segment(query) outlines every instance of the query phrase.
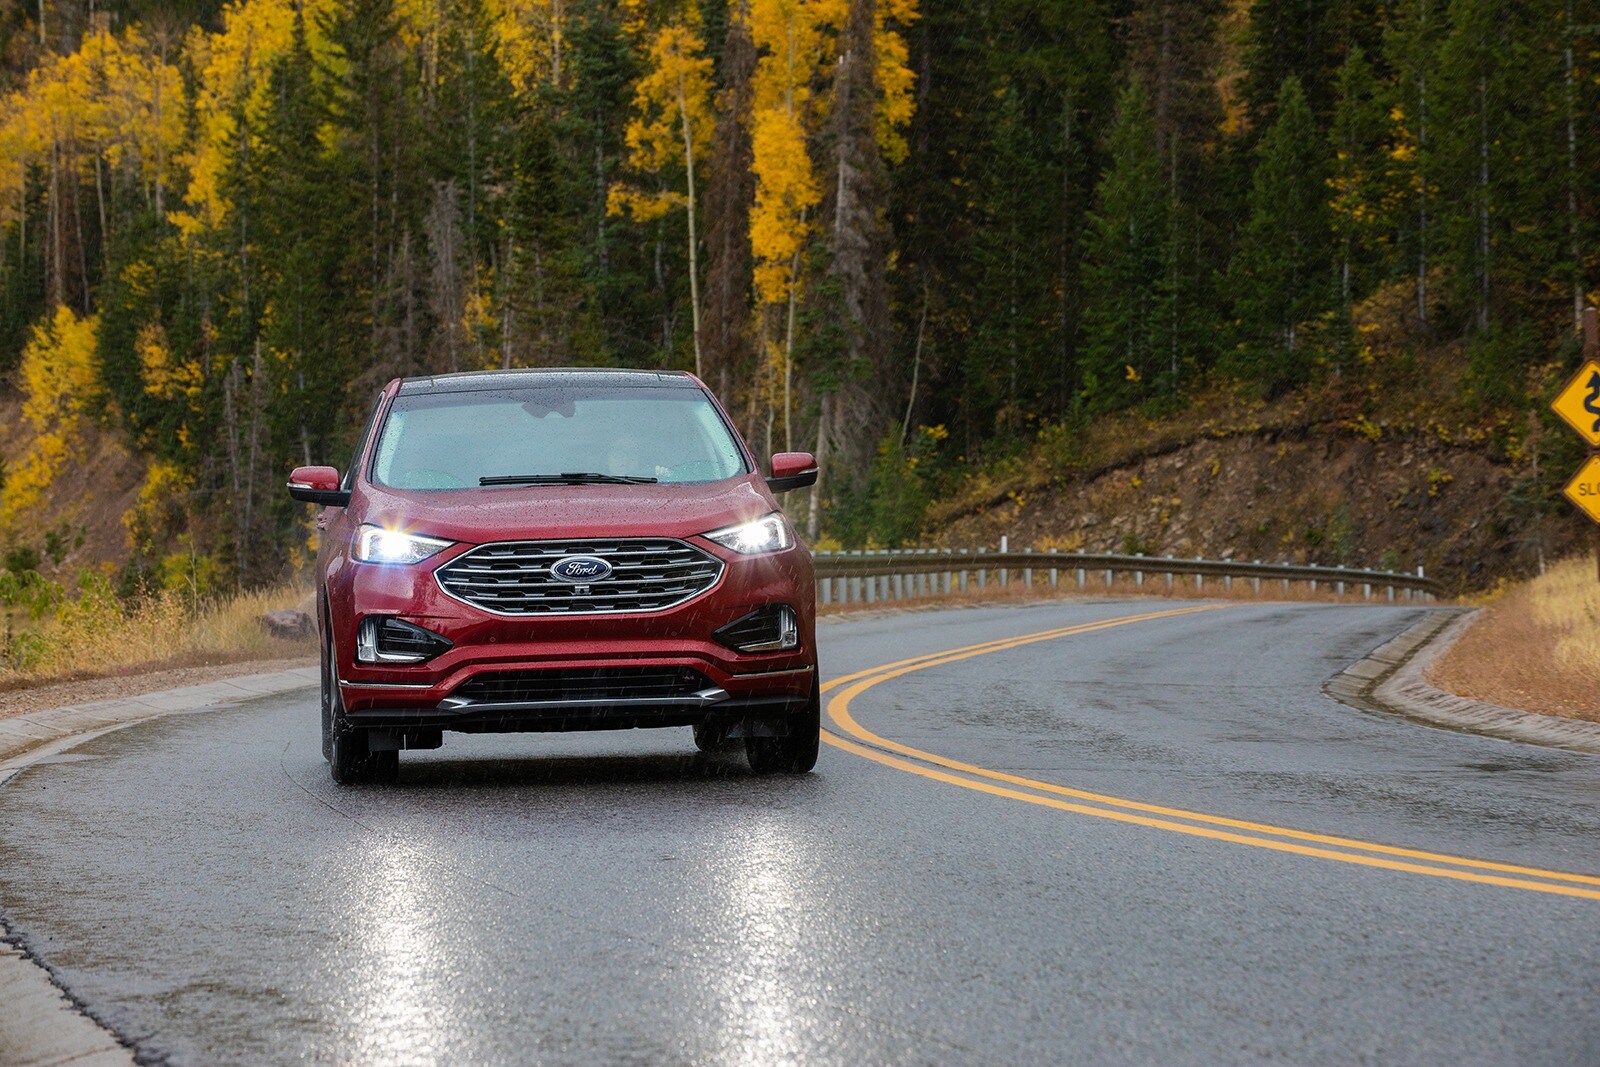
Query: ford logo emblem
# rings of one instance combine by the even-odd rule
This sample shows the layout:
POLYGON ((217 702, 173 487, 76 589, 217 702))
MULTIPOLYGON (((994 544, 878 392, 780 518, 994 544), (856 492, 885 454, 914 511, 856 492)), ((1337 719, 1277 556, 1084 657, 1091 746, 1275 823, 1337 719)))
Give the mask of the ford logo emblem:
POLYGON ((574 584, 584 584, 602 580, 610 576, 613 569, 611 564, 605 560, 594 556, 576 555, 562 558, 551 564, 551 574, 556 580, 574 584))

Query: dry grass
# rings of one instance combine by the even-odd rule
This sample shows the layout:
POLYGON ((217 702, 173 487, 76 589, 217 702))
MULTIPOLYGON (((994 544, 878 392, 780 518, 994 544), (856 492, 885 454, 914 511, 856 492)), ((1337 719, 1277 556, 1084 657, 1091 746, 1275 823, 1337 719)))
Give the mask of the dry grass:
POLYGON ((1592 559, 1578 558, 1555 565, 1544 575, 1489 597, 1484 615, 1429 671, 1430 682, 1455 694, 1504 706, 1600 722, 1600 586, 1592 559))
POLYGON ((309 596, 299 585, 286 585, 239 594, 221 601, 194 606, 176 592, 155 596, 130 609, 122 606, 106 592, 86 592, 81 599, 66 604, 28 637, 32 645, 24 667, 0 669, 0 690, 28 688, 53 681, 134 673, 131 669, 158 669, 307 655, 314 651, 314 641, 286 641, 270 637, 259 623, 259 616, 268 610, 299 607, 309 596))

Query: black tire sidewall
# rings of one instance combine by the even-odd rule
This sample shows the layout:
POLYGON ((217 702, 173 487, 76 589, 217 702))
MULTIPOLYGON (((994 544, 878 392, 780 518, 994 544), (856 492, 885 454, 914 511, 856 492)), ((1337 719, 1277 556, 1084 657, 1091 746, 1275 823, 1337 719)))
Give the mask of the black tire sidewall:
POLYGON ((820 751, 820 682, 814 678, 812 695, 807 709, 790 717, 790 734, 780 738, 762 738, 752 737, 746 739, 746 755, 752 771, 757 774, 784 772, 795 774, 809 773, 814 767, 820 751))

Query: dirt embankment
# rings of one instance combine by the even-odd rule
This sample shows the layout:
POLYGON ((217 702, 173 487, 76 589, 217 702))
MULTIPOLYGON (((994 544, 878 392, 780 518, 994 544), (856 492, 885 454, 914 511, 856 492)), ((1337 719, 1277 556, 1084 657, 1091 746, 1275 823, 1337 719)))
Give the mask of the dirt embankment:
POLYGON ((1454 589, 1481 588, 1501 576, 1530 572, 1542 551, 1552 557, 1575 549, 1583 533, 1580 525, 1565 516, 1540 520, 1511 501, 1516 473, 1477 447, 1449 444, 1427 433, 1385 435, 1376 440, 1350 431, 1286 433, 1274 430, 1198 440, 1095 472, 1071 474, 950 521, 927 539, 929 544, 944 547, 994 545, 1005 534, 1012 546, 1411 569, 1421 566, 1454 589))

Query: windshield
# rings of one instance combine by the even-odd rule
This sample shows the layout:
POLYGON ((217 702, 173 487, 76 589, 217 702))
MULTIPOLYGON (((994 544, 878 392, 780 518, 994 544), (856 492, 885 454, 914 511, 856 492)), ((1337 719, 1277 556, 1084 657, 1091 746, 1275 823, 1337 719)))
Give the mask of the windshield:
POLYGON ((383 429, 371 472, 375 483, 398 489, 427 490, 478 488, 485 480, 557 475, 578 472, 682 484, 720 481, 746 472, 745 462, 731 433, 709 398, 698 388, 551 386, 396 397, 383 429))

